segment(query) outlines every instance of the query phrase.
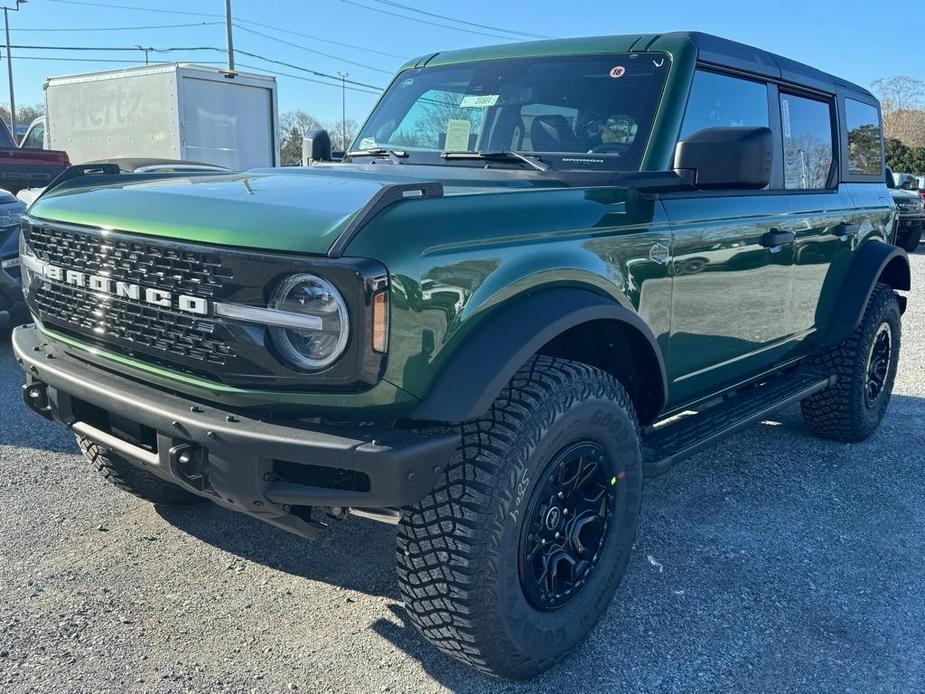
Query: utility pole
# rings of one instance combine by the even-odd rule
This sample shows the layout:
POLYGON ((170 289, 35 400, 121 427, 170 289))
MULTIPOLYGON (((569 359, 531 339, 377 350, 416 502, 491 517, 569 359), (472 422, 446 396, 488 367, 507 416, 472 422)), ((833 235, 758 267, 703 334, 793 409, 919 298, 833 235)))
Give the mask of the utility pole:
POLYGON ((153 48, 146 48, 140 45, 136 44, 136 48, 144 52, 145 58, 145 66, 149 65, 149 51, 153 50, 153 48))
POLYGON ((346 114, 346 88, 345 83, 346 79, 349 75, 349 73, 337 72, 342 82, 342 143, 343 151, 346 153, 348 146, 347 137, 346 114))
POLYGON ((235 71, 234 56, 233 37, 231 0, 225 0, 226 25, 227 41, 227 49, 228 69, 231 73, 235 71))
POLYGON ((16 130, 16 113, 14 89, 12 60, 10 42, 9 28, 8 11, 18 11, 21 4, 28 2, 28 0, 16 0, 14 8, 3 6, 5 24, 6 54, 8 66, 9 91, 10 95, 10 113, 11 129, 14 145, 17 141, 16 130))

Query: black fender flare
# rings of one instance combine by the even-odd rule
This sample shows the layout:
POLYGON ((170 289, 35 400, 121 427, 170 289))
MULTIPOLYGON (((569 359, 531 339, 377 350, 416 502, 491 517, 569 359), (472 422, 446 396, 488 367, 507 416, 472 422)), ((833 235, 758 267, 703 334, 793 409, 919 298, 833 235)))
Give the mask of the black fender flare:
POLYGON ((667 397, 667 375, 661 351, 650 328, 637 313, 614 300, 584 289, 569 287, 559 287, 537 291, 512 300, 495 309, 492 315, 483 320, 444 365, 412 416, 416 420, 460 422, 476 418, 486 413, 497 396, 520 367, 550 341, 570 329, 590 321, 608 320, 620 322, 638 333, 650 351, 660 373, 661 389, 657 411, 661 410, 667 397))
MULTIPOLYGON (((911 272, 907 254, 905 250, 882 241, 871 240, 862 244, 855 253, 845 272, 831 275, 840 280, 837 294, 824 287, 820 309, 829 315, 820 342, 821 347, 835 346, 845 340, 860 323, 876 284, 884 282, 901 291, 908 291, 911 287, 911 272), (826 299, 827 289, 832 298, 826 299)), ((900 309, 905 310, 905 297, 900 297, 900 309)))

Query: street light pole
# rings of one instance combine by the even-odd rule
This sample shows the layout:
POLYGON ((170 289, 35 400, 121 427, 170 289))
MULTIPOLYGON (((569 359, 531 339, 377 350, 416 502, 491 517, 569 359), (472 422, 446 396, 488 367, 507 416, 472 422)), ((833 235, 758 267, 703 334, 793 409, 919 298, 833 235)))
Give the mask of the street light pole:
POLYGON ((25 3, 29 0, 16 0, 14 8, 3 7, 4 15, 6 46, 6 54, 8 66, 9 91, 10 95, 10 113, 11 131, 14 144, 17 142, 16 131, 16 113, 14 89, 13 72, 9 28, 8 11, 18 11, 21 4, 25 3))
POLYGON ((228 69, 231 73, 235 71, 234 57, 233 36, 232 21, 231 0, 225 0, 226 19, 227 51, 228 69))
POLYGON ((16 142, 16 114, 13 75, 12 60, 10 44, 8 13, 8 8, 4 7, 5 32, 6 38, 6 52, 8 69, 10 107, 10 113, 11 129, 14 145, 16 142))
POLYGON ((346 153, 348 147, 347 138, 346 113, 346 90, 345 81, 349 73, 337 72, 342 81, 342 146, 345 153, 346 153))

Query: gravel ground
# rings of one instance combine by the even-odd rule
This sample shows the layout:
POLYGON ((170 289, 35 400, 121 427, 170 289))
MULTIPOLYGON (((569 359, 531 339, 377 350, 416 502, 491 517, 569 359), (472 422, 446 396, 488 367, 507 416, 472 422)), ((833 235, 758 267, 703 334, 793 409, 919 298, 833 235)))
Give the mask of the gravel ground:
POLYGON ((4 337, 0 344, 0 691, 343 691, 347 692, 530 691, 925 691, 925 475, 925 254, 912 257, 918 285, 904 320, 903 356, 895 394, 885 424, 870 441, 852 447, 812 439, 794 408, 771 422, 756 426, 648 484, 638 542, 624 581, 600 625, 572 658, 530 684, 514 685, 485 679, 429 648, 407 623, 393 577, 393 529, 372 522, 350 519, 314 544, 208 504, 185 510, 158 509, 120 492, 89 472, 68 434, 26 412, 19 399, 20 374, 4 337))

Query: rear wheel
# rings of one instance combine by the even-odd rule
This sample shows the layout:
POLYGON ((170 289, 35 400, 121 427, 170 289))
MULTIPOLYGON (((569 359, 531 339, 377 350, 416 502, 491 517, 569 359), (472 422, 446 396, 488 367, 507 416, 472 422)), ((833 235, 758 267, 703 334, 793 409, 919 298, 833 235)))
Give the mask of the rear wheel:
POLYGON ((622 576, 636 532, 641 496, 642 474, 638 427, 633 406, 624 388, 609 375, 588 365, 538 356, 519 371, 483 418, 463 425, 461 445, 438 487, 419 504, 402 510, 397 556, 400 588, 412 622, 435 647, 491 675, 517 679, 533 676, 563 658, 587 635, 607 605, 622 576))
POLYGON ((176 485, 166 481, 144 470, 138 468, 113 452, 94 443, 82 436, 77 436, 77 441, 86 459, 110 482, 121 489, 143 499, 158 505, 171 506, 184 506, 202 502, 204 499, 176 485))
POLYGON ((872 434, 882 420, 891 396, 899 357, 901 330, 899 302, 892 288, 879 283, 875 288, 861 323, 843 343, 828 350, 815 358, 816 364, 827 373, 836 375, 838 379, 834 386, 804 400, 801 405, 804 419, 817 434, 824 437, 847 442, 862 441, 872 434))

